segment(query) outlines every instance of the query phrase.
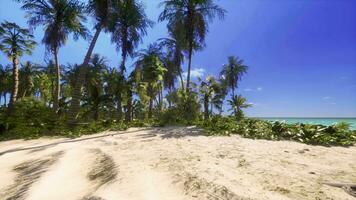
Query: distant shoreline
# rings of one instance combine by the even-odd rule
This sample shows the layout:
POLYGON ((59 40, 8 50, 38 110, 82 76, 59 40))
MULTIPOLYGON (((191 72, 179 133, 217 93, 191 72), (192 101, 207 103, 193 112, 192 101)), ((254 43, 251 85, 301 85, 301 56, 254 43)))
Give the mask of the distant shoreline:
POLYGON ((250 118, 265 119, 356 119, 356 117, 247 117, 250 118))

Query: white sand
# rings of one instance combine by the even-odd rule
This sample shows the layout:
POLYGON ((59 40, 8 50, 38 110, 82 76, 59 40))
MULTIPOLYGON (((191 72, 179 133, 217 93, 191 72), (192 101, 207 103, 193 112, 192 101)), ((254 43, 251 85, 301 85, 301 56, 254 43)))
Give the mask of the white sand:
POLYGON ((342 200, 355 199, 340 188, 328 186, 323 182, 350 183, 356 183, 356 147, 332 147, 312 146, 294 142, 257 140, 245 139, 238 136, 224 137, 208 137, 199 135, 199 131, 191 127, 171 127, 167 128, 141 129, 133 129, 123 132, 106 132, 73 140, 63 139, 42 139, 27 141, 17 140, 0 143, 0 173, 0 199, 23 199, 40 200, 44 199, 59 200, 97 199, 114 200, 144 200, 213 199, 269 199, 273 200, 284 199, 338 199, 342 200), (111 162, 115 167, 99 167, 107 165, 111 162))

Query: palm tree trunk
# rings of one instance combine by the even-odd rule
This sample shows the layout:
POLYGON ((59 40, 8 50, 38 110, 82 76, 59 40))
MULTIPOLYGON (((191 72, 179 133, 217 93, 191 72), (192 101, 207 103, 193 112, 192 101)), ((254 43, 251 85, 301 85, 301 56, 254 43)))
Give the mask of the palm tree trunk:
POLYGON ((4 100, 4 104, 6 108, 7 106, 7 102, 6 93, 5 91, 3 95, 4 100))
POLYGON ((189 89, 190 83, 190 78, 191 66, 193 50, 194 31, 194 18, 195 14, 194 10, 190 5, 188 9, 188 18, 189 22, 188 25, 188 37, 189 47, 188 45, 189 51, 189 58, 188 56, 189 61, 188 66, 187 81, 187 85, 186 89, 187 93, 190 91, 190 87, 189 89))
POLYGON ((54 55, 54 59, 56 70, 56 81, 54 94, 53 105, 53 110, 57 113, 59 108, 59 104, 60 90, 60 78, 61 80, 60 68, 58 60, 58 52, 56 47, 53 53, 54 55))
POLYGON ((83 85, 85 81, 85 77, 89 62, 94 48, 100 33, 102 29, 102 26, 99 26, 96 30, 95 34, 91 42, 88 50, 84 59, 83 63, 80 68, 78 77, 77 78, 73 93, 70 107, 69 112, 69 123, 71 124, 75 123, 77 115, 79 111, 80 107, 81 91, 82 85, 83 85))
POLYGON ((153 100, 151 97, 149 101, 149 105, 148 118, 151 119, 152 118, 152 114, 153 104, 153 100))
POLYGON ((119 71, 122 71, 120 72, 124 73, 124 71, 126 71, 125 63, 126 63, 127 54, 125 49, 123 47, 122 51, 122 55, 120 56, 122 56, 122 60, 119 71))
POLYGON ((127 110, 125 114, 125 121, 127 122, 131 122, 132 105, 132 91, 130 87, 127 92, 128 97, 127 100, 127 110))
POLYGON ((8 109, 10 114, 13 110, 13 104, 17 101, 17 97, 19 84, 19 76, 18 61, 17 57, 15 57, 12 59, 13 65, 13 83, 11 96, 9 105, 8 109))
POLYGON ((97 121, 98 121, 99 117, 99 107, 98 103, 95 103, 94 114, 94 120, 97 121))
POLYGON ((190 75, 191 69, 192 53, 192 48, 193 50, 192 44, 192 40, 189 45, 189 55, 188 60, 189 58, 187 77, 186 89, 187 93, 190 91, 189 85, 190 87, 190 75))
POLYGON ((121 94, 119 94, 120 96, 117 103, 118 118, 119 121, 123 120, 122 119, 122 103, 121 94))
POLYGON ((182 89, 184 92, 184 83, 182 73, 180 67, 178 68, 178 72, 181 84, 182 89))
POLYGON ((160 110, 163 111, 163 87, 161 87, 160 92, 161 97, 161 101, 160 110))
POLYGON ((209 101, 207 96, 205 96, 204 99, 204 119, 207 120, 209 119, 209 101))

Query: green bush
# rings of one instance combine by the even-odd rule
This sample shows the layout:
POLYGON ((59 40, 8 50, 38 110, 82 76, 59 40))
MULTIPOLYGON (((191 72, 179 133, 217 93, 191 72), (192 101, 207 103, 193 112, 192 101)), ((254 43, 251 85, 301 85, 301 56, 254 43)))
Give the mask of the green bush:
POLYGON ((215 116, 211 120, 197 123, 198 126, 206 129, 209 135, 222 135, 239 134, 244 137, 257 139, 278 140, 291 140, 309 144, 330 146, 331 145, 341 145, 345 146, 352 145, 356 142, 356 130, 350 130, 350 125, 344 123, 340 123, 329 126, 305 124, 289 124, 282 122, 272 122, 254 119, 244 119, 240 121, 236 121, 230 117, 224 117, 215 116))
POLYGON ((0 109, 0 140, 19 139, 31 139, 46 136, 53 136, 76 137, 86 134, 91 134, 106 130, 124 130, 130 127, 121 121, 109 120, 101 120, 97 122, 85 123, 80 123, 73 128, 68 126, 64 121, 58 118, 51 108, 47 107, 44 103, 33 98, 25 98, 14 104, 14 110, 16 111, 9 115, 4 107, 0 109))
POLYGON ((2 110, 0 115, 1 119, 0 126, 3 132, 2 136, 5 137, 6 136, 12 138, 26 138, 37 137, 43 134, 51 134, 52 132, 60 123, 58 119, 51 109, 49 108, 42 102, 32 98, 26 98, 22 100, 15 103, 13 108, 15 112, 13 112, 9 115, 5 109, 2 110))

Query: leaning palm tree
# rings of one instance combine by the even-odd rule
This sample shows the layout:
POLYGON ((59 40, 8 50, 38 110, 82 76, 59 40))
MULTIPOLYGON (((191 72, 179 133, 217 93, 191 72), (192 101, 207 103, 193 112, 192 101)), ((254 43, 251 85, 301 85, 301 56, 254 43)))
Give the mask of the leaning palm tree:
POLYGON ((246 98, 245 98, 240 95, 234 95, 236 96, 232 96, 231 100, 228 100, 228 104, 229 104, 231 108, 229 109, 235 117, 237 120, 241 120, 244 116, 242 109, 247 108, 253 106, 250 104, 248 104, 246 98))
POLYGON ((243 64, 243 60, 238 57, 229 56, 228 59, 228 64, 223 65, 223 68, 221 72, 220 73, 221 78, 222 76, 222 81, 226 87, 226 89, 231 89, 232 93, 232 96, 235 96, 235 90, 237 89, 238 85, 238 81, 241 80, 242 76, 247 73, 248 68, 249 67, 243 64))
POLYGON ((125 63, 128 56, 133 56, 135 50, 140 42, 142 42, 142 37, 147 34, 147 28, 152 27, 153 23, 152 21, 148 19, 145 13, 144 8, 142 4, 136 0, 127 0, 123 1, 117 1, 114 7, 114 13, 112 17, 112 23, 110 27, 112 34, 112 42, 116 44, 118 50, 121 50, 122 62, 121 60, 120 71, 123 72, 126 70, 125 63))
POLYGON ((74 39, 78 39, 80 36, 84 38, 88 38, 88 32, 83 23, 86 21, 85 12, 85 6, 77 0, 16 0, 23 3, 22 9, 27 12, 28 22, 30 25, 35 27, 40 25, 44 27, 45 32, 42 41, 46 45, 46 50, 53 54, 53 57, 56 68, 56 82, 53 103, 53 109, 57 112, 59 107, 60 87, 60 73, 61 71, 58 59, 58 54, 59 48, 63 46, 66 42, 70 33, 74 33, 74 39))
POLYGON ((167 26, 170 31, 174 32, 178 31, 183 31, 185 36, 184 40, 187 45, 188 61, 188 70, 187 77, 186 90, 189 91, 190 79, 190 75, 192 59, 193 52, 202 48, 205 44, 205 37, 208 30, 208 22, 210 22, 217 16, 221 19, 223 19, 226 11, 214 3, 213 0, 166 0, 160 4, 164 5, 164 9, 159 17, 159 21, 167 20, 168 22, 167 26))
POLYGON ((93 17, 96 23, 94 28, 95 32, 94 36, 91 41, 90 45, 83 62, 80 68, 78 77, 77 78, 73 92, 72 97, 69 113, 69 123, 73 124, 75 121, 80 107, 81 91, 82 86, 85 80, 85 76, 92 53, 100 33, 103 29, 107 30, 110 21, 110 17, 111 11, 113 4, 113 0, 90 0, 88 8, 89 12, 93 17))
POLYGON ((36 44, 36 43, 33 39, 34 37, 28 29, 22 28, 16 24, 5 21, 5 22, 1 23, 0 28, 0 50, 4 52, 12 62, 13 66, 13 70, 12 74, 13 80, 12 89, 9 107, 9 111, 11 111, 13 105, 16 101, 18 92, 19 84, 19 70, 18 66, 20 57, 25 54, 31 54, 36 44))

